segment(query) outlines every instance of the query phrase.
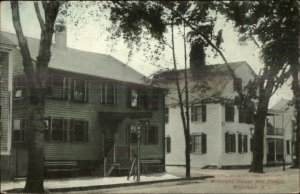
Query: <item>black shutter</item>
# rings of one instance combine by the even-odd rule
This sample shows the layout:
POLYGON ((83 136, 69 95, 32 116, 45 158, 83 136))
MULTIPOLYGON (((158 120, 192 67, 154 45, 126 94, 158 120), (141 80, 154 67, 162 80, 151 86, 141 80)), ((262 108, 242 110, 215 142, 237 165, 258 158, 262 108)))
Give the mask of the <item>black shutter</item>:
POLYGON ((242 108, 237 109, 239 110, 239 123, 243 123, 243 119, 244 111, 242 108))
POLYGON ((252 153, 253 149, 253 142, 254 144, 253 140, 254 141, 252 137, 250 140, 250 150, 252 153))
POLYGON ((84 141, 87 143, 89 140, 89 122, 87 121, 85 121, 85 137, 84 141))
POLYGON ((202 133, 201 137, 202 139, 201 138, 202 147, 201 145, 202 149, 202 154, 207 153, 207 147, 206 134, 202 133))
POLYGON ((67 142, 65 141, 67 141, 68 129, 68 120, 67 119, 63 119, 63 141, 67 142))
POLYGON ((202 106, 202 122, 206 122, 206 106, 204 103, 202 106))
POLYGON ((89 100, 89 84, 90 86, 89 81, 85 80, 85 88, 86 86, 85 91, 85 102, 88 102, 89 100))
POLYGON ((26 129, 27 131, 26 123, 27 125, 26 120, 27 119, 21 119, 21 132, 22 134, 21 139, 22 137, 21 141, 23 141, 27 140, 26 133, 27 135, 26 129))
POLYGON ((192 135, 190 135, 190 145, 189 143, 190 147, 190 153, 194 152, 194 136, 192 135))
POLYGON ((191 106, 191 121, 194 122, 195 120, 195 106, 191 106))
POLYGON ((244 152, 247 153, 248 151, 248 138, 246 134, 244 137, 244 152))
POLYGON ((236 152, 236 137, 235 136, 237 135, 233 134, 232 135, 232 139, 233 141, 232 142, 233 152, 236 152))
POLYGON ((127 88, 127 106, 130 107, 131 107, 131 89, 129 88, 127 88))
POLYGON ((242 151, 242 145, 243 147, 242 142, 242 136, 239 132, 238 137, 238 153, 241 153, 242 151))
POLYGON ((74 121, 72 118, 70 121, 70 125, 69 129, 70 133, 69 132, 70 136, 70 142, 74 142, 74 121))
POLYGON ((168 137, 167 140, 167 152, 170 153, 171 151, 171 137, 168 137))
POLYGON ((71 90, 70 88, 71 92, 71 99, 76 99, 74 98, 75 86, 75 81, 73 78, 71 81, 71 90))
POLYGON ((225 153, 228 153, 229 151, 229 134, 227 131, 225 134, 225 153))

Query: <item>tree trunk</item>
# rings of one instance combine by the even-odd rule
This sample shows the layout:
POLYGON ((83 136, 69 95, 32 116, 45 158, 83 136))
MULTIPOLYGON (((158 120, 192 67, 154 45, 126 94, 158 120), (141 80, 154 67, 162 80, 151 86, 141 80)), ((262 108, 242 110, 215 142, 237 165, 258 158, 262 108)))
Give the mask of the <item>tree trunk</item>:
POLYGON ((258 83, 259 93, 257 109, 257 111, 255 115, 255 119, 253 145, 253 156, 251 166, 249 171, 251 172, 258 173, 263 173, 263 169, 264 147, 264 135, 265 123, 268 111, 269 101, 271 97, 273 92, 276 91, 274 78, 277 73, 279 72, 279 68, 269 70, 269 73, 267 69, 266 68, 263 77, 266 77, 266 79, 260 79, 258 83), (267 81, 266 85, 265 81, 267 81))
POLYGON ((254 140, 253 147, 253 155, 252 162, 250 170, 250 172, 263 173, 263 167, 264 147, 264 136, 265 120, 267 115, 268 107, 268 101, 261 101, 263 102, 259 102, 256 115, 255 122, 255 126, 254 137, 253 142, 254 140))
POLYGON ((174 28, 172 24, 171 27, 171 31, 172 49, 172 54, 173 62, 175 73, 175 79, 177 92, 179 101, 180 113, 183 126, 184 133, 185 139, 186 149, 185 147, 186 165, 186 177, 190 177, 190 161, 189 138, 190 140, 189 134, 189 130, 187 127, 187 122, 190 122, 186 120, 184 108, 184 104, 181 91, 180 84, 180 80, 179 82, 180 77, 178 74, 177 67, 175 51, 174 34, 174 28))
POLYGON ((29 115, 29 133, 27 137, 29 138, 29 152, 28 171, 26 183, 24 190, 24 192, 29 193, 40 193, 44 192, 43 182, 44 178, 44 130, 43 132, 44 126, 44 122, 43 118, 44 114, 44 109, 43 105, 31 104, 31 109, 29 115))

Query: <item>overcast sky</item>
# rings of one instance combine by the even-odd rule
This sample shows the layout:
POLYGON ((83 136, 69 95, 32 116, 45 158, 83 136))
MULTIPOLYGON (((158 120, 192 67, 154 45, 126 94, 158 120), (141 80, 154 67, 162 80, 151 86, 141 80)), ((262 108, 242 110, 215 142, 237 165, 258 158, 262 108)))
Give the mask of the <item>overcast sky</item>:
MULTIPOLYGON (((86 25, 82 28, 74 27, 74 25, 67 24, 68 40, 68 46, 78 49, 83 50, 101 53, 108 54, 116 58, 137 70, 147 76, 158 70, 157 65, 172 68, 171 59, 171 49, 166 48, 160 60, 155 62, 151 62, 144 56, 148 53, 142 49, 138 52, 134 52, 129 60, 128 56, 129 50, 124 43, 120 40, 112 44, 112 41, 107 40, 108 34, 106 29, 110 24, 107 19, 103 19, 100 21, 95 21, 92 19, 88 19, 86 25)), ((238 34, 234 31, 232 23, 227 22, 224 18, 220 18, 216 24, 216 29, 223 29, 223 36, 224 42, 222 45, 224 55, 229 62, 243 61, 247 61, 257 74, 262 66, 262 64, 259 60, 259 51, 254 44, 250 42, 245 46, 239 45, 238 40, 238 34)), ((34 11, 33 2, 22 2, 22 6, 20 8, 22 24, 25 35, 30 37, 39 38, 40 32, 39 25, 34 11)), ((3 31, 15 33, 11 19, 10 2, 1 2, 1 30, 3 31)), ((290 88, 286 83, 272 98, 270 105, 272 105, 281 98, 291 99, 292 95, 290 88)), ((179 67, 183 67, 183 42, 181 36, 177 34, 176 43, 176 47, 177 59, 179 63, 179 67)), ((212 53, 208 50, 206 59, 209 64, 223 63, 222 59, 219 57, 214 58, 212 53)), ((73 10, 76 15, 77 12, 82 15, 86 11, 80 10, 81 11, 73 10)), ((154 45, 157 43, 153 41, 150 43, 154 45)))

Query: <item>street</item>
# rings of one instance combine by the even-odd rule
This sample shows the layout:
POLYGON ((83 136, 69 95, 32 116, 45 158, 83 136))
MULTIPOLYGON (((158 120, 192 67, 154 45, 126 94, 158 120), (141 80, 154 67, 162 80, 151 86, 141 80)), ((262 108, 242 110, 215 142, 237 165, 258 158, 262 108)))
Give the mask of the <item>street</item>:
MULTIPOLYGON (((299 169, 291 169, 287 168, 284 172, 281 167, 265 168, 265 174, 259 174, 249 173, 247 169, 230 170, 208 169, 192 169, 192 176, 207 175, 212 175, 216 177, 214 178, 203 180, 184 181, 164 183, 136 186, 94 190, 85 191, 85 193, 299 193, 299 169)), ((184 169, 172 167, 173 168, 168 168, 168 173, 172 173, 177 174, 184 173, 184 169)), ((77 192, 70 192, 73 193, 84 193, 82 190, 77 192)))

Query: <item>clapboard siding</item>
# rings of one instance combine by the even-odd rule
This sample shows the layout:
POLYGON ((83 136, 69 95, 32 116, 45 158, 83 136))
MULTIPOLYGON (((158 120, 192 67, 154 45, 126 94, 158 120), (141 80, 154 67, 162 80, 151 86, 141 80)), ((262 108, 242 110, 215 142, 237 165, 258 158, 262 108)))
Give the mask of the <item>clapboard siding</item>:
MULTIPOLYGON (((130 84, 112 80, 106 80, 99 78, 51 69, 49 69, 48 74, 62 75, 71 78, 77 77, 87 80, 89 85, 89 97, 88 102, 82 103, 75 102, 71 100, 59 100, 46 97, 45 104, 45 115, 46 117, 70 119, 81 119, 89 122, 88 137, 88 142, 84 143, 60 142, 45 142, 45 154, 46 160, 101 160, 103 157, 103 134, 104 128, 101 124, 98 113, 101 112, 144 112, 150 110, 140 109, 132 109, 127 106, 127 88, 133 86, 130 84), (107 105, 101 104, 101 94, 100 85, 105 82, 114 82, 117 87, 117 105, 107 105)), ((155 145, 142 145, 141 150, 141 154, 142 158, 147 158, 164 159, 164 96, 160 94, 158 110, 152 111, 153 117, 148 119, 151 125, 156 125, 158 128, 158 143, 155 145)), ((13 115, 14 118, 24 118, 28 113, 28 101, 22 100, 14 100, 13 115)), ((126 138, 126 126, 131 122, 139 121, 134 119, 126 118, 119 126, 117 137, 117 144, 125 144, 126 138)), ((20 65, 14 68, 14 75, 18 75, 23 73, 23 69, 20 65)))
POLYGON ((1 51, 1 56, 2 54, 1 61, 1 87, 1 97, 0 95, 1 101, 1 152, 4 151, 8 151, 8 139, 9 122, 10 102, 10 96, 8 82, 10 81, 8 80, 9 76, 8 66, 9 62, 9 54, 10 53, 1 51))

